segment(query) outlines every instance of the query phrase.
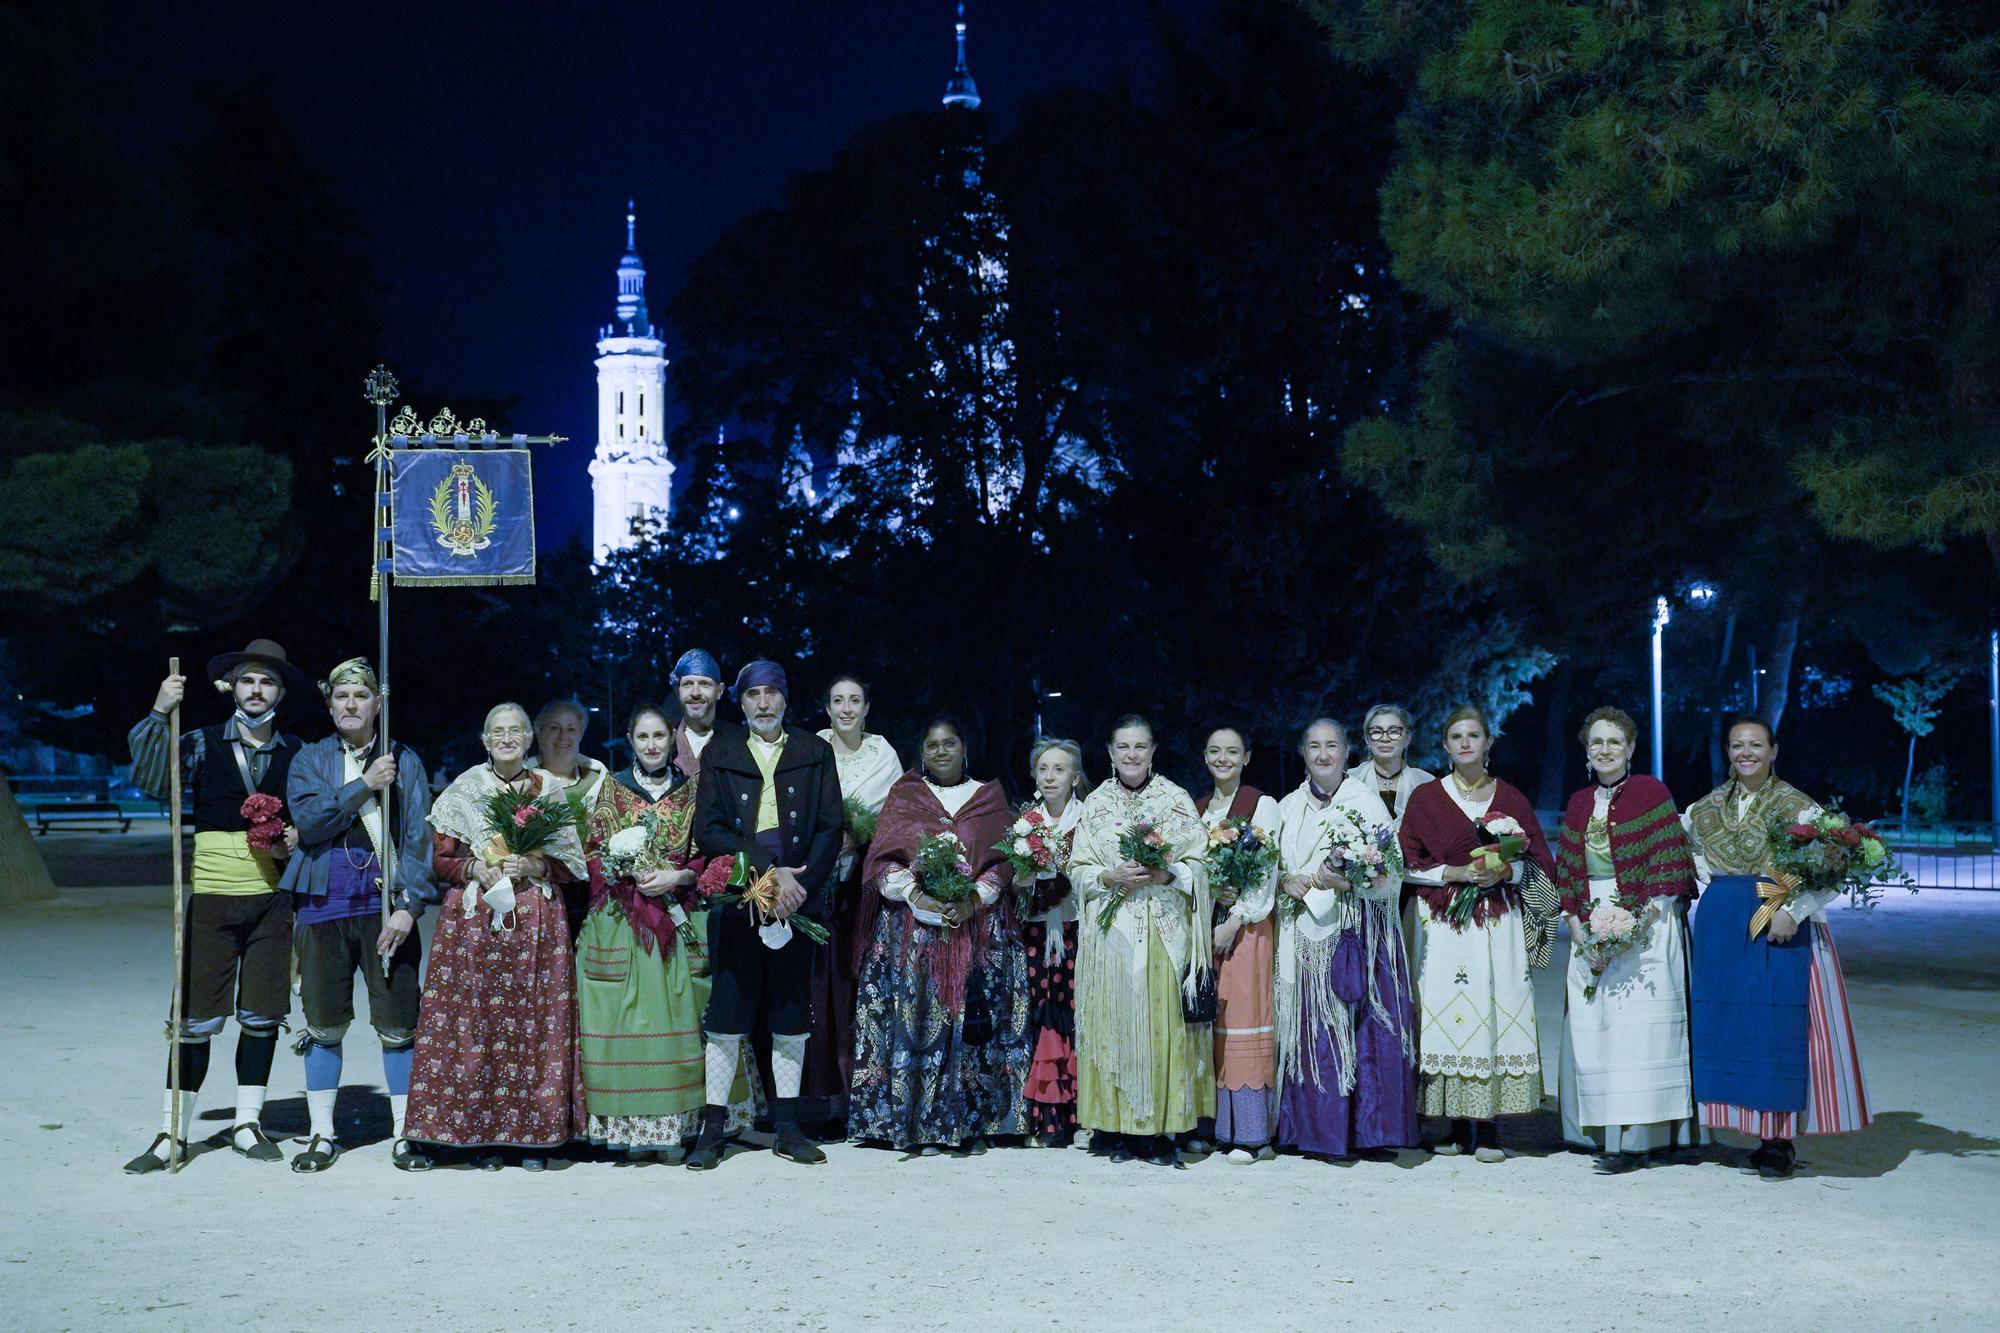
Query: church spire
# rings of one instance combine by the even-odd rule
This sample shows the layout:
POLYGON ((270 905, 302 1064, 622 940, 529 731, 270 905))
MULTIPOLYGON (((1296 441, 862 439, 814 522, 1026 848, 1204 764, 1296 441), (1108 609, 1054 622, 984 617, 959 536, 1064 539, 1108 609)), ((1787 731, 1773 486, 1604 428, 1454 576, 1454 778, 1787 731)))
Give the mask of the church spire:
POLYGON ((626 337, 653 337, 644 292, 645 269, 636 248, 636 202, 629 197, 626 217, 627 245, 618 269, 618 292, 615 310, 616 328, 623 328, 626 337))
POLYGON ((981 100, 967 64, 966 53, 966 41, 967 27, 963 0, 959 0, 955 22, 956 45, 956 66, 948 82, 942 103, 947 107, 962 107, 969 110, 977 110, 981 100))

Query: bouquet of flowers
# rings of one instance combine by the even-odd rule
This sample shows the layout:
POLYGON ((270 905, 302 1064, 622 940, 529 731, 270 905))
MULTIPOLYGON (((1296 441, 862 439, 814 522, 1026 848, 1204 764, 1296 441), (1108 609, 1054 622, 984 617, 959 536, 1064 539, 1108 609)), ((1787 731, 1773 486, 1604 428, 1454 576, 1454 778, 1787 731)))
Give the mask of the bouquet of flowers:
POLYGON ((572 807, 566 799, 544 800, 526 791, 504 785, 495 789, 486 799, 488 822, 493 831, 493 838, 481 856, 490 864, 496 864, 510 855, 523 856, 541 851, 572 823, 572 807))
POLYGON ((672 858, 671 850, 658 846, 661 826, 657 811, 648 811, 634 823, 611 835, 598 857, 605 876, 612 880, 635 880, 645 873, 662 868, 672 858))
POLYGON ((1406 873, 1394 825, 1386 824, 1368 828, 1352 810, 1342 809, 1349 828, 1329 830, 1328 849, 1322 863, 1345 880, 1349 891, 1358 891, 1371 887, 1376 879, 1385 877, 1393 881, 1400 881, 1406 873))
POLYGON ((914 870, 922 891, 942 904, 955 904, 975 897, 977 892, 973 874, 974 867, 962 842, 954 832, 946 831, 926 836, 920 844, 914 870))
POLYGON ((1776 910, 1789 906, 1802 893, 1835 890, 1845 893, 1855 905, 1869 907, 1880 898, 1883 883, 1899 882, 1914 892, 1914 881, 1897 866, 1885 841, 1870 825, 1854 821, 1838 809, 1827 809, 1790 821, 1774 815, 1769 832, 1769 850, 1776 890, 1758 890, 1765 901, 1752 919, 1750 935, 1759 934, 1776 910))
POLYGON ((1472 865, 1482 869, 1500 869, 1512 865, 1527 849, 1529 841, 1525 832, 1515 819, 1504 815, 1481 821, 1477 826, 1482 844, 1474 851, 1472 865))
POLYGON ((1061 871, 1064 858, 1063 837, 1039 803, 1033 801, 1024 804, 1002 839, 994 849, 1005 855, 1013 867, 1017 886, 1034 880, 1045 873, 1061 871))
POLYGON ((847 828, 850 839, 858 847, 864 847, 872 841, 878 823, 878 813, 872 810, 855 798, 850 797, 843 800, 847 828))
POLYGON ((249 825, 246 834, 248 845, 253 849, 267 852, 283 840, 285 826, 284 819, 284 801, 276 795, 257 793, 247 796, 240 806, 240 813, 249 825))
POLYGON ((1218 905, 1226 897, 1231 902, 1270 870, 1277 860, 1277 849, 1270 832, 1252 824, 1247 818, 1226 818, 1209 831, 1205 862, 1211 882, 1219 886, 1218 905))
MULTIPOLYGON (((746 854, 739 852, 729 860, 718 859, 710 862, 698 885, 700 897, 715 905, 744 904, 766 919, 775 920, 780 889, 775 869, 757 873, 751 866, 746 854)), ((831 936, 826 927, 801 913, 795 912, 784 919, 798 934, 815 944, 825 944, 831 936)))
MULTIPOLYGON (((1130 824, 1120 833, 1118 847, 1120 856, 1149 870, 1163 869, 1167 864, 1169 852, 1165 836, 1152 824, 1141 821, 1130 824)), ((1098 918, 1100 929, 1109 930, 1124 899, 1124 894, 1112 894, 1107 898, 1098 918)))
POLYGON ((1591 979, 1585 984, 1584 996, 1586 1002, 1594 998, 1600 986, 1602 975, 1620 954, 1645 946, 1655 915, 1627 898, 1621 897, 1619 901, 1597 904, 1583 921, 1583 937, 1573 945, 1591 970, 1591 979))

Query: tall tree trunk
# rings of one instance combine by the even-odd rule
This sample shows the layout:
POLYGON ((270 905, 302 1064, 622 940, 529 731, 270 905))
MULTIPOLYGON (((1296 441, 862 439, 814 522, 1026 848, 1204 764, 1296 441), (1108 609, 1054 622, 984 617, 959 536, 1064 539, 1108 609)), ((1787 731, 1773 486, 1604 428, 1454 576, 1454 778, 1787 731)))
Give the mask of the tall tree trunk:
POLYGON ((1791 670, 1800 632, 1801 612, 1794 603, 1771 628, 1768 679, 1764 687, 1759 716, 1775 737, 1778 733, 1788 703, 1791 670))
POLYGON ((1901 810, 1901 821, 1907 837, 1907 828, 1910 818, 1911 788, 1913 779, 1914 759, 1917 738, 1914 732, 1910 737, 1907 754, 1905 779, 1903 784, 1901 810))
POLYGON ((1559 662, 1551 679, 1544 722, 1537 808, 1547 810, 1563 810, 1566 798, 1566 774, 1571 741, 1569 726, 1570 703, 1575 676, 1574 660, 1565 655, 1559 662))
POLYGON ((49 900, 57 897, 57 890, 4 774, 0 774, 0 905, 49 900))
POLYGON ((1725 700, 1728 688, 1728 674, 1733 651, 1737 614, 1733 608, 1728 612, 1711 688, 1708 712, 1708 756, 1710 768, 1709 785, 1711 789, 1722 784, 1725 767, 1725 738, 1724 734, 1725 700))

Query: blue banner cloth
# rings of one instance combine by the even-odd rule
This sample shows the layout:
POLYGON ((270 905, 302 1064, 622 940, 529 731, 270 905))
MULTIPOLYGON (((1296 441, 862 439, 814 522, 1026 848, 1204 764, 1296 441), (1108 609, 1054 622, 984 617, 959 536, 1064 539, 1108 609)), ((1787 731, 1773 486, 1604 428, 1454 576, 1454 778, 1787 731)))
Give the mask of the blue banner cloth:
POLYGON ((535 580, 535 549, 531 461, 527 449, 466 450, 417 448, 393 450, 390 455, 393 499, 393 575, 396 584, 444 586, 533 584, 535 580))

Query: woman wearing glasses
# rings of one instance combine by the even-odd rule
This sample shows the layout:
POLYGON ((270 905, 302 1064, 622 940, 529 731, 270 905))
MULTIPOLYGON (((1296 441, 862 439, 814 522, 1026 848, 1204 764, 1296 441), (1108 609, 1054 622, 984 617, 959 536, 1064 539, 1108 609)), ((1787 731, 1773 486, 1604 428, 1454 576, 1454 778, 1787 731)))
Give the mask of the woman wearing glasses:
MULTIPOLYGON (((411 1140, 470 1148, 522 1150, 521 1166, 538 1171, 545 1152, 574 1138, 575 964, 561 886, 586 872, 573 821, 566 816, 540 851, 509 853, 494 820, 502 791, 565 812, 565 779, 524 765, 531 734, 528 715, 519 705, 506 702, 489 711, 481 735, 490 759, 457 777, 431 807, 434 873, 446 893, 424 982, 406 1126, 411 1140)), ((482 1158, 479 1165, 497 1170, 502 1160, 496 1153, 482 1158)))
MULTIPOLYGON (((1364 714, 1363 733, 1367 758, 1346 772, 1349 779, 1358 782, 1379 797, 1399 832, 1410 795, 1421 785, 1435 781, 1435 775, 1407 762, 1406 755, 1414 732, 1411 714, 1399 704, 1377 703, 1364 714)), ((1403 884, 1397 899, 1405 957, 1412 955, 1417 924, 1415 884, 1403 884)))
POLYGON ((1696 891, 1692 852, 1671 794, 1660 781, 1632 772, 1637 724, 1623 711, 1606 706, 1590 713, 1580 734, 1593 781, 1569 799, 1559 840, 1556 873, 1572 943, 1567 975, 1559 1097, 1564 1138, 1571 1146, 1597 1152, 1599 1173, 1620 1174, 1643 1165, 1648 1154, 1699 1142, 1691 1091, 1685 907, 1696 891))

